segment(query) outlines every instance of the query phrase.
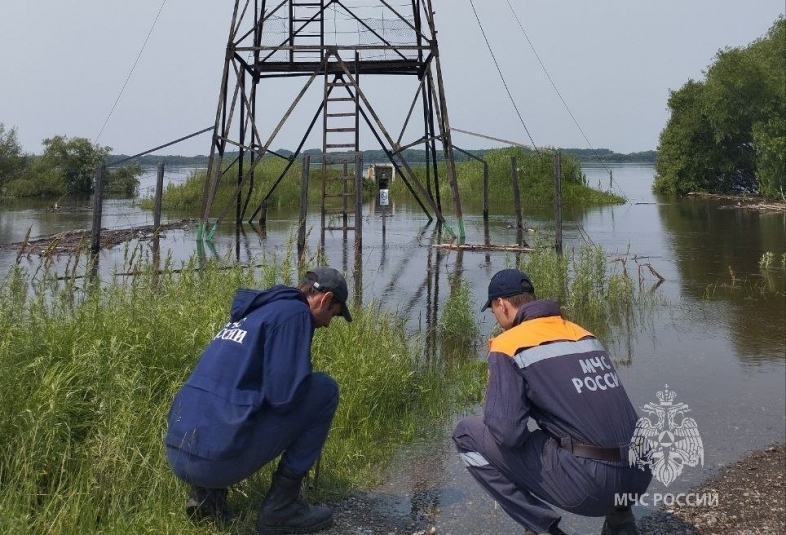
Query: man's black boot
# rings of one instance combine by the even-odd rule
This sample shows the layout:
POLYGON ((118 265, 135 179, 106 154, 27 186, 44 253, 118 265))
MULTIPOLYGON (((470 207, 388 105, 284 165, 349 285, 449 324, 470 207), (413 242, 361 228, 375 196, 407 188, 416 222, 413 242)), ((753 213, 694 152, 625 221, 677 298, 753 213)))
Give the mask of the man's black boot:
POLYGON ((186 504, 186 512, 189 517, 195 521, 214 520, 221 522, 227 523, 231 522, 233 517, 227 505, 227 496, 228 492, 226 488, 219 488, 217 489, 192 486, 190 491, 188 500, 186 504))
POLYGON ((635 522, 635 518, 630 507, 619 507, 607 515, 602 530, 601 535, 639 535, 635 522))
POLYGON ((262 504, 257 523, 257 531, 259 535, 303 534, 312 533, 331 527, 333 520, 332 512, 328 507, 310 505, 300 496, 301 484, 304 476, 297 476, 288 470, 279 468, 273 477, 272 484, 262 504))

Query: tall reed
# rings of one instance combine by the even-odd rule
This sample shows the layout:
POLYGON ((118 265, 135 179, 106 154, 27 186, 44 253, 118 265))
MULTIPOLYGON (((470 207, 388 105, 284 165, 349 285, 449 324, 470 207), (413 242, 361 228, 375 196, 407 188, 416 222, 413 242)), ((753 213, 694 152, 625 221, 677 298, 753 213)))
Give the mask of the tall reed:
MULTIPOLYGON (((33 291, 29 274, 13 269, 0 286, 0 413, 0 532, 64 534, 105 533, 212 533, 214 528, 191 525, 183 513, 185 488, 170 472, 162 452, 168 406, 207 342, 226 320, 231 299, 237 287, 265 287, 294 277, 282 263, 263 262, 263 270, 190 259, 179 271, 154 272, 143 256, 127 252, 137 274, 131 281, 119 274, 110 280, 77 287, 74 281, 57 281, 47 272, 39 274, 33 291)), ((340 404, 320 465, 320 478, 312 491, 320 498, 339 498, 354 489, 374 484, 394 449, 428 425, 423 416, 447 415, 459 395, 467 395, 471 381, 464 372, 438 375, 433 367, 423 365, 422 349, 411 343, 402 319, 373 304, 354 311, 352 324, 337 320, 314 336, 314 366, 335 376, 341 388, 340 404), (462 383, 452 389, 449 381, 462 383)), ((249 513, 236 529, 251 534, 255 510, 268 484, 269 469, 233 489, 231 505, 249 513)))
POLYGON ((438 324, 438 333, 443 350, 443 354, 450 355, 458 354, 463 355, 475 354, 478 346, 480 333, 475 318, 475 307, 469 283, 466 279, 458 275, 452 274, 449 278, 451 292, 443 307, 438 324))
MULTIPOLYGON (((659 298, 657 294, 640 290, 633 281, 624 262, 613 262, 608 252, 598 246, 584 245, 576 248, 568 248, 562 256, 550 247, 536 247, 534 252, 522 257, 519 267, 529 274, 535 286, 538 297, 552 299, 559 303, 565 317, 584 326, 605 342, 611 344, 621 337, 631 336, 638 322, 652 312, 659 298)), ((627 361, 630 354, 622 358, 627 361)))

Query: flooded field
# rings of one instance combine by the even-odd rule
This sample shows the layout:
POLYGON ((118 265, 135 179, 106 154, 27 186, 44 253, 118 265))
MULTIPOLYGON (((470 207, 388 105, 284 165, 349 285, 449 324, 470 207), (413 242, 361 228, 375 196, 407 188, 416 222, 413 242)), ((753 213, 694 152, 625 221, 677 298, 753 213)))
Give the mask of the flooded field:
MULTIPOLYGON (((784 253, 786 241, 786 212, 757 212, 733 201, 692 197, 681 199, 656 197, 651 194, 652 167, 623 165, 613 167, 613 187, 629 199, 625 205, 585 209, 565 207, 565 254, 584 243, 600 244, 611 258, 622 258, 630 275, 640 282, 642 290, 655 292, 657 305, 645 314, 633 314, 629 323, 611 329, 605 342, 636 408, 657 401, 656 393, 668 384, 696 421, 704 446, 704 466, 688 467, 668 488, 654 481, 650 492, 682 492, 704 480, 718 468, 754 450, 786 439, 786 317, 784 253), (772 253, 770 265, 760 265, 764 254, 772 253), (647 264, 665 279, 661 285, 647 264)), ((516 262, 516 253, 453 251, 432 247, 447 240, 443 230, 428 222, 415 203, 395 202, 384 212, 372 201, 364 206, 363 250, 356 261, 352 233, 326 232, 323 248, 328 263, 347 272, 351 292, 360 303, 375 299, 409 317, 412 330, 433 324, 449 292, 448 275, 460 273, 468 282, 477 305, 477 321, 484 338, 491 332, 493 316, 479 312, 491 274, 516 262)), ((452 420, 431 436, 404 448, 395 460, 391 476, 378 491, 384 506, 407 515, 427 508, 436 519, 437 533, 519 535, 521 530, 479 490, 459 461, 449 440, 452 420)), ((222 224, 211 245, 195 242, 195 227, 168 230, 160 241, 162 253, 177 264, 196 254, 229 262, 259 262, 265 257, 285 255, 295 240, 297 211, 269 211, 265 230, 247 226, 238 232, 232 224, 222 224)), ((0 244, 21 241, 29 230, 32 237, 91 226, 90 201, 65 202, 55 211, 44 201, 5 206, 0 214, 0 244)), ((465 211, 466 243, 509 245, 517 241, 512 206, 493 202, 487 226, 481 214, 465 211)), ((103 208, 103 227, 117 229, 152 224, 152 213, 139 209, 137 200, 109 200, 103 208)), ((549 210, 525 213, 528 242, 550 241, 554 226, 549 210)), ((100 252, 100 271, 106 275, 123 270, 124 245, 100 252)), ((601 520, 567 516, 567 527, 579 532, 599 532, 601 520)), ((319 245, 319 213, 309 215, 308 256, 316 255, 319 245)), ((607 169, 586 167, 589 185, 610 184, 607 169)), ((17 252, 4 248, 0 252, 0 275, 17 262, 17 252)), ((36 255, 19 259, 20 265, 34 271, 41 261, 36 255)), ((151 244, 146 241, 132 241, 129 246, 149 255, 151 244)), ((163 220, 179 220, 196 214, 169 213, 163 220)), ((169 174, 169 180, 182 180, 188 171, 169 174)), ((149 192, 152 174, 143 181, 143 192, 149 192)), ((460 407, 457 412, 475 411, 478 407, 460 407)), ((65 264, 54 263, 54 270, 65 270, 65 264)), ((448 208, 444 215, 453 222, 448 208)))

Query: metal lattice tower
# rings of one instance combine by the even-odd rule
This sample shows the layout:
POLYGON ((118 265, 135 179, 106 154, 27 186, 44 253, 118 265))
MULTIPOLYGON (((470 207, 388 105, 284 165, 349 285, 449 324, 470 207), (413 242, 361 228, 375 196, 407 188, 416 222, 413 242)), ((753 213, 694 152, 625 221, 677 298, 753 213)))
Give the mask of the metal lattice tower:
POLYGON ((462 240, 464 230, 442 74, 431 0, 413 0, 394 6, 390 1, 354 0, 287 0, 271 2, 264 0, 236 0, 228 41, 203 198, 198 237, 210 239, 217 225, 207 232, 211 216, 221 221, 234 204, 238 224, 248 215, 252 223, 299 156, 320 118, 322 130, 323 226, 330 189, 324 188, 332 167, 343 167, 339 191, 346 230, 348 213, 347 197, 361 195, 350 184, 347 168, 359 161, 361 131, 370 132, 430 221, 434 217, 455 235, 444 219, 439 194, 438 158, 444 160, 462 240), (265 154, 279 157, 287 162, 278 178, 265 177, 267 193, 259 207, 249 206, 257 166, 265 154), (391 113, 390 87, 386 97, 379 98, 380 83, 369 83, 372 78, 409 82, 407 91, 396 92, 396 99, 404 99, 401 111, 393 116, 403 124, 396 138, 383 123, 382 115, 391 113), (281 154, 271 149, 285 125, 294 121, 293 114, 306 106, 311 120, 298 120, 303 137, 293 153, 281 154), (213 206, 218 186, 232 163, 237 163, 236 186, 232 198, 223 206, 213 206), (424 185, 404 158, 404 149, 424 147, 427 160, 424 185), (259 111, 268 96, 281 95, 283 83, 289 84, 284 94, 295 96, 288 107, 279 108, 277 118, 259 111), (299 90, 291 90, 293 79, 305 80, 299 90))

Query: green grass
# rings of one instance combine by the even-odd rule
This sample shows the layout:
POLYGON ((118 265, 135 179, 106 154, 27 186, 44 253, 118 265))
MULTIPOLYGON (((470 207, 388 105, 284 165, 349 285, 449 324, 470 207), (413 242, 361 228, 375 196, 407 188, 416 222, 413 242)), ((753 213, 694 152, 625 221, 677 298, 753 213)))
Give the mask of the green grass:
POLYGON ((467 280, 461 277, 450 275, 449 280, 451 292, 443 307, 438 323, 438 335, 445 352, 452 354, 475 354, 480 340, 480 334, 478 326, 475 320, 475 312, 477 308, 467 280))
MULTIPOLYGON (((165 209, 194 211, 201 208, 206 176, 206 170, 195 171, 183 184, 169 184, 162 194, 162 205, 165 209)), ((250 217, 262 201, 286 167, 286 161, 273 157, 266 157, 258 164, 254 174, 254 187, 245 217, 250 217)), ((298 207, 300 203, 302 170, 302 162, 297 162, 291 166, 273 191, 268 200, 268 207, 287 208, 298 207)), ((215 218, 226 206, 230 206, 230 215, 235 213, 233 197, 237 185, 238 167, 235 163, 224 172, 214 199, 211 214, 215 218)), ((308 201, 312 208, 320 206, 322 188, 321 168, 312 168, 309 177, 308 201)), ((342 186, 341 181, 329 181, 326 186, 327 193, 339 193, 342 186)), ((334 166, 329 168, 327 176, 336 177, 343 174, 342 170, 334 166)), ((153 209, 153 198, 143 199, 140 205, 144 209, 153 209)), ((247 181, 241 192, 244 204, 251 184, 247 181)), ((373 188, 370 182, 364 181, 364 195, 370 195, 373 188)))
POLYGON ((766 251, 768 252, 763 253, 759 260, 759 267, 763 270, 768 270, 772 267, 774 260, 774 254, 770 251, 766 251))
MULTIPOLYGON (((549 154, 538 154, 518 148, 490 150, 485 156, 489 169, 489 199, 511 199, 511 157, 515 156, 517 161, 522 207, 535 207, 553 204, 553 157, 549 154)), ((616 195, 588 187, 577 158, 564 155, 562 159, 562 200, 564 206, 610 204, 621 203, 625 200, 616 195)), ((170 184, 163 193, 162 203, 165 209, 197 210, 201 205, 206 171, 195 172, 184 184, 170 184)), ((463 205, 479 211, 481 206, 483 168, 481 162, 473 161, 456 163, 458 187, 463 205)), ((255 184, 247 215, 251 215, 283 171, 287 162, 273 157, 267 157, 260 162, 255 172, 255 184)), ((298 207, 300 202, 301 163, 297 162, 291 167, 275 189, 268 201, 268 207, 298 207)), ((216 216, 230 201, 237 183, 237 168, 235 164, 222 178, 214 201, 212 215, 216 216)), ((308 199, 312 207, 319 206, 321 195, 321 169, 313 169, 310 173, 308 199)), ((440 196, 445 207, 452 205, 452 195, 444 164, 439 164, 440 196)), ((404 182, 400 177, 390 184, 391 197, 399 199, 412 198, 404 182)), ((412 167, 424 188, 427 184, 425 167, 412 167)), ((364 196, 376 195, 373 183, 364 180, 364 196)), ((146 209, 153 209, 153 199, 146 199, 140 205, 146 209)), ((328 182, 330 188, 339 187, 340 182, 328 182)), ((242 194, 244 200, 249 189, 246 184, 242 194)), ((329 173, 336 176, 340 171, 332 168, 329 173)))
MULTIPOLYGON (((194 258, 178 272, 171 270, 155 277, 145 259, 128 250, 126 259, 141 273, 130 280, 120 276, 94 285, 80 279, 56 282, 45 269, 32 277, 17 268, 9 273, 0 286, 0 416, 0 532, 64 534, 105 533, 215 533, 217 528, 191 525, 183 513, 186 487, 173 476, 165 461, 162 441, 169 404, 205 345, 224 322, 236 287, 263 287, 297 278, 283 263, 267 262, 262 270, 210 262, 203 267, 194 258)), ((311 491, 316 498, 332 499, 377 483, 394 450, 449 414, 455 405, 478 400, 481 369, 475 362, 436 363, 423 358, 422 349, 405 330, 405 320, 372 304, 354 312, 352 324, 337 320, 314 336, 314 366, 335 376, 341 388, 340 403, 321 462, 320 479, 311 491)), ((236 532, 251 533, 256 511, 269 482, 270 468, 233 489, 232 506, 249 513, 236 532)))
MULTIPOLYGON (((544 206, 552 206, 554 197, 553 184, 554 169, 552 154, 538 154, 518 148, 488 150, 484 158, 489 168, 488 189, 490 203, 502 201, 508 202, 512 210, 511 157, 516 158, 521 203, 523 207, 537 208, 544 206)), ((612 193, 590 188, 587 184, 585 175, 581 172, 579 159, 563 154, 561 166, 562 203, 565 207, 624 203, 624 199, 612 193)), ((457 182, 463 207, 477 211, 482 209, 483 179, 483 166, 481 162, 473 160, 456 164, 457 182)), ((440 184, 440 196, 444 207, 452 205, 452 195, 443 163, 439 166, 440 184)), ((401 180, 396 180, 391 187, 391 194, 400 196, 405 193, 406 187, 401 180)), ((425 168, 414 168, 421 183, 426 184, 425 168)))
MULTIPOLYGON (((629 272, 625 254, 613 260, 602 247, 585 245, 577 248, 567 248, 562 256, 551 247, 536 247, 534 252, 523 256, 518 267, 530 275, 539 298, 553 299, 559 303, 564 317, 585 327, 605 343, 610 344, 626 336, 631 336, 638 324, 652 312, 661 299, 658 293, 647 290, 633 278, 639 275, 629 272)), ((628 361, 633 355, 617 355, 617 361, 628 361)))
MULTIPOLYGON (((5 534, 164 533, 217 533, 217 527, 192 525, 183 514, 186 486, 176 479, 165 462, 163 441, 170 402, 194 365, 199 353, 224 322, 237 287, 265 287, 278 282, 292 284, 298 279, 291 250, 281 259, 263 260, 261 269, 217 261, 202 263, 195 257, 176 269, 168 258, 165 269, 160 275, 152 270, 146 253, 128 247, 122 272, 137 272, 133 278, 120 275, 93 283, 75 276, 66 281, 56 280, 45 266, 32 275, 15 268, 0 283, 0 437, 0 532, 5 534)), ((473 316, 478 303, 464 278, 454 277, 434 332, 407 332, 408 319, 387 311, 376 302, 352 311, 354 322, 334 321, 329 329, 318 329, 313 346, 314 368, 334 375, 341 388, 340 404, 320 463, 320 478, 308 491, 312 499, 337 499, 379 483, 394 452, 405 443, 422 441, 443 429, 454 413, 480 401, 486 378, 485 361, 477 358, 478 327, 473 316), (426 351, 430 335, 439 340, 437 352, 426 351)), ((537 285, 539 296, 560 300, 567 317, 583 324, 602 339, 613 338, 615 325, 631 327, 630 318, 639 305, 649 303, 646 293, 638 292, 621 264, 612 264, 601 249, 583 248, 560 256, 546 248, 524 257, 521 268, 528 271, 537 285)), ((273 463, 257 475, 233 488, 230 505, 246 514, 233 533, 252 533, 255 513, 269 482, 273 463)))

